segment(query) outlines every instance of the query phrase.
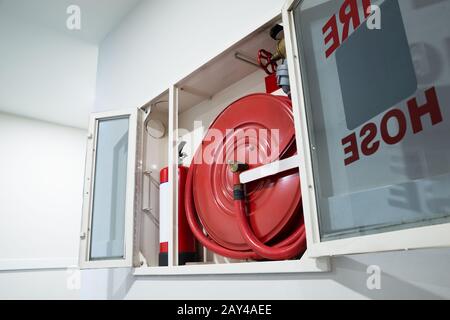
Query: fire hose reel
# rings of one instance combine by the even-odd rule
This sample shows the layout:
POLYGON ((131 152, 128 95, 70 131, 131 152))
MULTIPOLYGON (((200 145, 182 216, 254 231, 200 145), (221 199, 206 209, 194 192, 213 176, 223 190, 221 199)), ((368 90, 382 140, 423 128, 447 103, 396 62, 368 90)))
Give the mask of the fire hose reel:
POLYGON ((214 121, 195 155, 187 175, 184 201, 187 221, 193 233, 202 245, 223 256, 238 259, 257 259, 283 260, 300 256, 306 250, 306 244, 302 210, 300 182, 299 174, 297 169, 284 172, 243 185, 239 182, 239 175, 243 170, 255 168, 274 161, 296 155, 295 132, 290 98, 265 94, 254 94, 239 99, 224 110, 214 121), (222 141, 216 140, 219 132, 222 141))
MULTIPOLYGON (((285 59, 286 54, 281 25, 277 25, 271 31, 271 37, 277 41, 277 51, 273 54, 263 49, 258 52, 258 61, 261 67, 268 75, 265 80, 267 93, 249 95, 234 102, 217 116, 195 154, 188 170, 184 167, 179 167, 179 198, 183 203, 179 202, 178 229, 178 238, 188 245, 179 242, 178 246, 186 255, 178 257, 181 263, 196 260, 194 237, 206 248, 222 256, 237 259, 268 260, 285 260, 301 256, 306 249, 306 238, 303 220, 302 200, 299 173, 298 169, 293 169, 244 184, 240 180, 240 174, 247 170, 294 156, 297 152, 295 140, 295 132, 291 101, 288 97, 268 94, 281 87, 288 94, 287 66, 283 63, 278 67, 277 61, 285 59)), ((167 242, 162 234, 160 261, 167 265, 167 242)), ((180 149, 179 163, 183 163, 180 149)))

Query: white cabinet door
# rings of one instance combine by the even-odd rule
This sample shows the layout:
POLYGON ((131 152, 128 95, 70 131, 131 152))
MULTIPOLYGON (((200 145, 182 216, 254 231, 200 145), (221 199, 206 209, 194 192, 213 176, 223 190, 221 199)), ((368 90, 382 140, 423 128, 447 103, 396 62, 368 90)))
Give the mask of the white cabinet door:
POLYGON ((449 26, 450 0, 432 1, 402 0, 307 0, 297 1, 289 0, 283 10, 283 14, 293 101, 300 154, 304 164, 301 168, 303 198, 308 235, 308 251, 311 256, 319 256, 443 246, 450 246, 450 126, 450 30, 449 26))
POLYGON ((127 111, 99 113, 91 115, 87 148, 83 205, 83 214, 80 238, 80 253, 79 262, 81 268, 129 267, 137 264, 136 230, 140 204, 140 197, 136 195, 136 186, 140 186, 142 174, 141 151, 142 129, 141 131, 142 111, 138 109, 134 109, 127 111))

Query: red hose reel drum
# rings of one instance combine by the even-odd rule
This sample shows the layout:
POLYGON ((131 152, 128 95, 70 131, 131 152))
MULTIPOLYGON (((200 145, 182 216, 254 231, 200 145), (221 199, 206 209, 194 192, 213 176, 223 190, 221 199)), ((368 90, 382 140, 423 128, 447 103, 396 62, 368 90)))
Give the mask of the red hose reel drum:
POLYGON ((246 201, 239 205, 233 197, 233 189, 237 177, 231 172, 228 161, 236 161, 245 162, 251 169, 273 161, 294 155, 296 151, 294 123, 290 98, 264 94, 254 94, 239 99, 226 108, 214 121, 195 155, 188 174, 185 199, 187 219, 194 234, 204 246, 224 256, 243 259, 248 258, 288 259, 301 254, 306 248, 301 200, 299 171, 295 169, 249 183, 245 187, 246 201), (238 217, 240 207, 245 212, 248 225, 253 234, 262 245, 273 246, 276 253, 279 246, 280 254, 266 256, 254 250, 254 245, 248 236, 244 236, 238 217), (295 250, 286 255, 282 249, 288 245, 295 246, 295 250), (223 140, 217 142, 218 136, 223 140))

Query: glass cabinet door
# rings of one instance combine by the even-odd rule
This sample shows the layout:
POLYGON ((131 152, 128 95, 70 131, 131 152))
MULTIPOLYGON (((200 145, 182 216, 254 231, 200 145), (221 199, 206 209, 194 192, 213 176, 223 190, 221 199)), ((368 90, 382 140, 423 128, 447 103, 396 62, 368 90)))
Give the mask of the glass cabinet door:
POLYGON ((136 154, 138 150, 139 133, 138 126, 141 111, 136 109, 128 112, 114 112, 94 114, 91 120, 87 151, 82 233, 81 231, 80 260, 80 266, 87 267, 133 266, 133 240, 136 200, 134 194, 138 168, 136 158, 136 154))
POLYGON ((450 90, 450 0, 432 1, 400 0, 304 0, 287 2, 284 13, 291 43, 290 65, 293 70, 300 116, 305 127, 306 144, 311 172, 303 176, 313 188, 313 215, 311 232, 316 233, 309 239, 318 254, 336 254, 450 245, 450 90))
POLYGON ((129 116, 98 120, 95 169, 92 207, 92 233, 90 247, 90 260, 113 259, 124 259, 125 255, 125 245, 124 241, 125 227, 126 197, 127 165, 129 130, 129 116))

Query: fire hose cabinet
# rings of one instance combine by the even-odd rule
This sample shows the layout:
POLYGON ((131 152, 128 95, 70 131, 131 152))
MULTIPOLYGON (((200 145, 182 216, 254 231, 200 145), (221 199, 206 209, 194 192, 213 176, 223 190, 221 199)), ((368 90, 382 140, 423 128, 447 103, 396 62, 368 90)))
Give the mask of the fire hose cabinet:
POLYGON ((134 267, 134 275, 325 272, 330 270, 330 256, 405 249, 450 246, 450 233, 448 197, 450 186, 448 161, 434 161, 448 158, 448 107, 449 64, 441 67, 447 72, 438 74, 433 52, 448 62, 445 40, 448 32, 446 21, 439 12, 448 12, 450 0, 418 6, 412 1, 329 0, 320 3, 310 0, 288 0, 282 11, 199 68, 188 74, 142 106, 131 110, 121 110, 93 115, 89 129, 80 252, 80 265, 85 268, 134 267), (411 27, 419 20, 430 33, 411 27), (376 29, 378 16, 382 17, 382 29, 376 29), (376 67, 365 60, 369 55, 376 67))

